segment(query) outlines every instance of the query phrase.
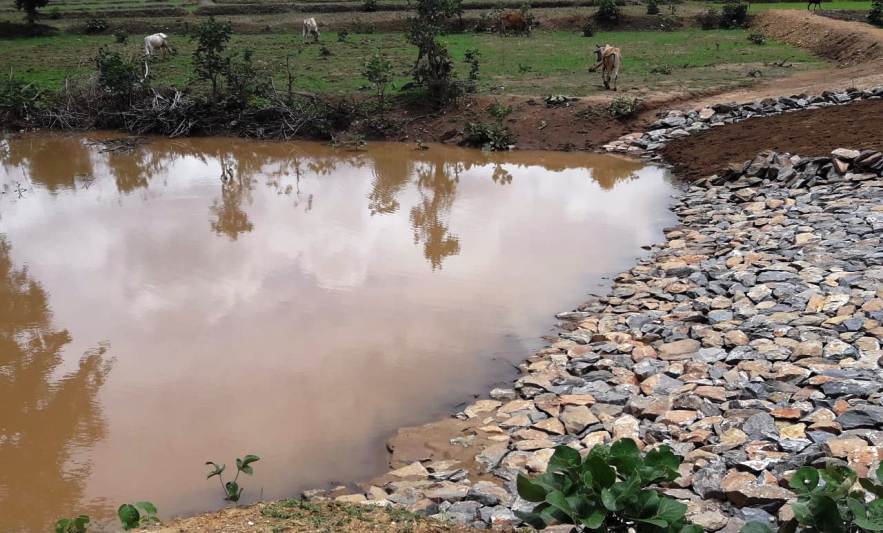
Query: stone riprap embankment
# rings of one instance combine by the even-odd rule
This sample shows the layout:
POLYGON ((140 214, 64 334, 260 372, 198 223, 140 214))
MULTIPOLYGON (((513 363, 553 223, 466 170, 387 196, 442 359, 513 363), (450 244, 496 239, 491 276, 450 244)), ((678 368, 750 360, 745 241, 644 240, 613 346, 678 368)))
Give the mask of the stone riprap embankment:
POLYGON ((603 146, 605 150, 642 156, 648 159, 657 160, 661 158, 656 152, 673 140, 689 136, 712 128, 734 123, 756 117, 773 116, 788 112, 817 109, 830 106, 846 104, 861 100, 883 98, 883 86, 864 90, 852 89, 842 92, 825 92, 819 95, 809 96, 804 94, 785 97, 770 98, 746 104, 725 103, 686 112, 678 110, 668 111, 644 132, 630 133, 603 146))
POLYGON ((556 445, 567 445, 580 450, 628 436, 647 449, 665 442, 684 458, 679 479, 662 490, 689 505, 688 518, 709 531, 737 532, 746 521, 774 522, 790 517, 787 502, 795 497, 785 480, 798 467, 833 461, 851 466, 864 476, 883 458, 883 372, 880 368, 883 307, 883 153, 840 149, 830 157, 809 158, 766 152, 735 170, 691 184, 673 206, 681 225, 665 230, 666 240, 630 270, 617 276, 609 293, 562 315, 560 340, 524 362, 514 387, 495 389, 457 415, 471 421, 485 444, 477 445, 462 435, 453 440, 473 449, 479 472, 471 474, 455 461, 419 461, 390 473, 387 482, 341 500, 400 506, 477 527, 510 527, 519 524, 512 511, 531 508, 514 491, 517 472, 542 473, 556 445))

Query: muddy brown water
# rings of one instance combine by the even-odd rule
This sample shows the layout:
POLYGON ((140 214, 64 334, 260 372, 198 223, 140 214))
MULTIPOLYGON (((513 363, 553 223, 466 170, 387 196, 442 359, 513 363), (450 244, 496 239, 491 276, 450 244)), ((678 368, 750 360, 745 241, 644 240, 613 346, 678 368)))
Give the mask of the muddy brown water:
POLYGON ((25 136, 0 141, 0 531, 47 531, 56 518, 84 513, 99 521, 111 520, 119 503, 149 499, 168 517, 222 507, 221 487, 205 477, 205 460, 228 463, 247 452, 261 455, 253 477, 243 476, 244 501, 297 495, 299 490, 367 479, 383 471, 387 460, 383 442, 399 427, 440 419, 494 383, 507 383, 514 374, 513 364, 538 347, 554 322, 553 313, 574 307, 609 274, 629 266, 645 244, 661 240, 661 228, 674 220, 667 207, 673 188, 664 169, 614 157, 573 153, 518 152, 500 155, 436 146, 422 152, 408 145, 378 144, 357 152, 308 143, 264 143, 230 139, 152 140, 128 152, 105 151, 99 136, 25 136), (223 186, 220 176, 226 167, 232 183, 223 186))

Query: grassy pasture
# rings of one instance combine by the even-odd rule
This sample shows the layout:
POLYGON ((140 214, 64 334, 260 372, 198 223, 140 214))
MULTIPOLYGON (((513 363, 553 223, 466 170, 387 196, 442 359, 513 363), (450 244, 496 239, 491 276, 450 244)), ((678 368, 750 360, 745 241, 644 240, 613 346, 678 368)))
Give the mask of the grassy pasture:
MULTIPOLYGON (((599 76, 586 70, 591 64, 590 49, 594 42, 611 42, 623 48, 624 62, 620 83, 621 89, 648 89, 652 90, 701 89, 713 86, 735 86, 750 82, 747 72, 758 68, 766 78, 786 75, 799 70, 823 66, 821 61, 801 50, 772 41, 761 47, 747 41, 747 31, 689 29, 675 32, 603 32, 588 40, 575 32, 553 31, 536 32, 531 38, 505 37, 489 34, 454 34, 443 37, 462 73, 468 68, 462 61, 466 49, 477 48, 481 54, 481 93, 537 95, 555 94, 584 95, 598 92, 599 76), (767 64, 787 58, 795 65, 791 68, 772 67, 767 64)), ((252 49, 264 68, 273 75, 278 87, 285 87, 285 56, 290 55, 297 89, 334 94, 359 92, 367 83, 361 74, 364 61, 376 50, 380 50, 393 62, 396 86, 407 82, 416 51, 400 33, 350 34, 345 42, 338 42, 336 33, 326 32, 320 45, 300 45, 301 37, 295 34, 234 35, 231 50, 252 49), (323 46, 331 53, 327 56, 322 53, 323 46)), ((91 59, 99 47, 105 45, 135 56, 141 53, 137 38, 124 45, 114 44, 111 36, 62 35, 50 37, 0 40, 0 72, 10 72, 46 88, 59 88, 67 77, 88 75, 93 67, 91 59)), ((151 72, 157 82, 184 86, 191 77, 190 57, 195 45, 183 36, 173 40, 179 54, 153 63, 151 72)))

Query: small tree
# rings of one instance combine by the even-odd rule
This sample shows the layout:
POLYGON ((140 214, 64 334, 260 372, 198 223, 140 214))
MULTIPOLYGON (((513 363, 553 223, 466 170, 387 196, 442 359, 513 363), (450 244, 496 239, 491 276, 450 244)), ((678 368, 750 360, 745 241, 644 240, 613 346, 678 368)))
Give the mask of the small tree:
POLYGON ((621 14, 621 10, 614 0, 600 0, 598 10, 596 14, 596 18, 598 21, 612 25, 618 24, 621 14))
POLYGON ((646 11, 648 15, 656 15, 660 13, 660 11, 657 0, 647 0, 646 11))
POLYGON ((24 10, 28 24, 34 24, 39 15, 38 13, 38 9, 44 7, 48 4, 49 0, 15 0, 16 8, 20 11, 24 10))
POLYGON ((210 82, 212 99, 213 101, 217 99, 222 78, 228 71, 231 59, 224 54, 232 33, 232 27, 229 21, 222 23, 217 22, 212 16, 209 19, 198 26, 193 39, 197 41, 197 47, 193 54, 193 66, 197 79, 210 82))
POLYGON ((378 51, 367 61, 364 67, 363 74, 374 86, 377 95, 381 119, 383 118, 385 107, 385 95, 386 89, 392 78, 391 69, 391 63, 383 56, 378 51))
POLYGON ((416 0, 416 16, 409 21, 408 41, 418 48, 418 55, 414 70, 414 81, 428 90, 429 96, 436 105, 443 104, 456 97, 459 91, 456 82, 453 78, 453 63, 446 47, 436 40, 442 32, 444 23, 452 17, 461 15, 463 11, 460 0, 416 0))

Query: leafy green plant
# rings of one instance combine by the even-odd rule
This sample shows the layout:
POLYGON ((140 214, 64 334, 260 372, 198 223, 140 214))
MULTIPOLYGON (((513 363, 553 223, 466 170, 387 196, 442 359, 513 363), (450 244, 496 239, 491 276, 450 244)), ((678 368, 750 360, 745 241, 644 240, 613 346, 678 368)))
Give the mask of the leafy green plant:
POLYGON ((470 48, 464 51, 464 62, 469 65, 469 70, 467 78, 469 81, 474 82, 478 81, 480 68, 480 51, 476 48, 470 48))
POLYGON ((14 76, 11 73, 7 76, 0 77, 0 118, 7 119, 25 117, 31 112, 37 109, 40 105, 42 93, 34 84, 26 82, 14 76))
POLYGON ((127 503, 121 505, 118 509, 117 514, 124 530, 130 530, 141 526, 160 522, 157 516, 157 509, 153 503, 146 501, 140 501, 133 504, 127 503))
POLYGON ((383 118, 385 107, 385 94, 387 87, 392 80, 392 66, 388 59, 377 51, 365 64, 363 71, 363 75, 374 85, 380 111, 381 120, 383 118))
POLYGON ((598 21, 611 25, 615 25, 619 23, 621 16, 621 10, 614 0, 600 0, 598 7, 598 10, 595 16, 598 21))
POLYGON ((582 35, 585 37, 593 37, 595 33, 595 27, 591 20, 587 20, 583 25, 582 30, 582 35))
POLYGON ((241 458, 236 459, 237 472, 233 480, 225 483, 223 480, 223 473, 226 467, 225 464, 218 464, 211 461, 206 462, 205 465, 210 465, 212 469, 207 476, 207 480, 217 475, 225 493, 225 500, 234 502, 238 502, 244 489, 238 485, 238 478, 241 473, 249 475, 253 475, 253 468, 251 464, 260 460, 257 455, 248 454, 241 458))
POLYGON ((80 515, 75 518, 62 518, 57 521, 55 525, 55 533, 86 533, 90 521, 90 517, 86 515, 80 515))
POLYGON ((877 26, 883 27, 883 0, 873 0, 871 4, 871 8, 867 14, 867 18, 868 22, 877 26))
POLYGON ((758 45, 762 45, 766 44, 766 39, 764 35, 760 33, 751 33, 748 37, 749 42, 758 45))
POLYGON ((224 54, 232 34, 232 26, 230 22, 218 23, 212 16, 198 26, 192 39, 198 43, 192 57, 194 73, 197 79, 209 82, 211 86, 211 95, 213 102, 219 96, 222 77, 228 70, 230 59, 224 54))
POLYGON ((107 21, 101 18, 94 17, 90 17, 86 22, 83 31, 87 34, 98 34, 103 32, 108 29, 108 25, 107 21))
POLYGON ((462 145, 480 147, 485 150, 494 151, 508 151, 516 141, 515 136, 504 123, 505 119, 511 114, 513 108, 496 102, 488 108, 488 114, 495 119, 491 124, 483 122, 468 122, 465 127, 462 145))
POLYGON ((338 32, 337 37, 337 41, 342 43, 347 41, 349 34, 350 33, 346 30, 342 30, 338 32))
POLYGON ((127 42, 128 38, 128 33, 123 29, 118 29, 113 32, 114 41, 118 44, 123 44, 127 42))
POLYGON ((678 468, 681 460, 665 445, 642 455, 634 441, 630 439, 622 439, 609 446, 596 444, 583 460, 578 451, 566 446, 557 447, 544 474, 532 479, 520 474, 517 479, 517 491, 523 499, 537 504, 531 513, 517 513, 528 524, 539 529, 555 524, 573 524, 581 530, 646 533, 654 532, 701 533, 701 528, 685 521, 686 505, 661 494, 650 486, 658 483, 672 481, 679 476, 678 468))
POLYGON ((410 19, 407 36, 408 42, 417 47, 418 54, 413 71, 415 85, 423 87, 426 91, 431 103, 439 108, 460 96, 463 89, 454 75, 454 65, 447 48, 438 38, 444 28, 445 23, 452 17, 463 15, 462 0, 416 0, 414 7, 416 16, 410 19))

